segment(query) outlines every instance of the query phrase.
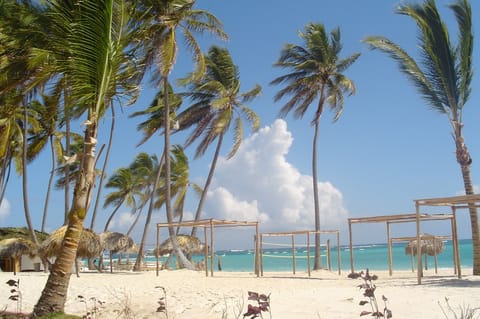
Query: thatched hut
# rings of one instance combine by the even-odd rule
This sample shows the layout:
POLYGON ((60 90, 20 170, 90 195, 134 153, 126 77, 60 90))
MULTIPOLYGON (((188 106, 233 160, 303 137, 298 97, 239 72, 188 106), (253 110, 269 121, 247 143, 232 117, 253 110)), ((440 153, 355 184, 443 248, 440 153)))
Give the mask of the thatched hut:
POLYGON ((20 260, 23 255, 29 255, 32 259, 37 253, 37 248, 35 244, 31 241, 26 239, 20 238, 8 238, 0 241, 0 265, 3 271, 13 271, 15 275, 16 273, 21 270, 20 260))
MULTIPOLYGON (((76 258, 95 258, 101 255, 102 251, 100 240, 98 235, 91 230, 84 228, 81 235, 77 250, 76 258)), ((40 244, 39 252, 43 257, 48 258, 56 257, 60 253, 64 237, 66 232, 67 226, 62 226, 50 234, 51 235, 40 244)), ((76 262, 76 272, 78 277, 78 266, 76 262)))
MULTIPOLYGON (((193 254, 200 253, 204 252, 205 246, 200 240, 200 239, 194 236, 184 235, 177 235, 176 238, 179 246, 182 251, 187 254, 193 254)), ((171 238, 169 238, 162 242, 159 247, 154 250, 155 256, 160 256, 172 253, 173 249, 171 238)))
MULTIPOLYGON (((434 256, 435 262, 435 269, 437 272, 437 256, 445 250, 444 242, 432 235, 426 234, 421 236, 420 243, 420 256, 425 256, 425 269, 428 269, 427 256, 434 256)), ((410 241, 405 247, 405 254, 413 256, 417 256, 417 239, 410 241)))
MULTIPOLYGON (((99 234, 100 242, 101 242, 102 250, 109 250, 110 266, 110 272, 114 272, 113 271, 112 255, 118 253, 123 252, 127 252, 136 251, 136 246, 132 238, 128 236, 121 233, 116 232, 112 232, 106 231, 106 232, 99 234)), ((100 267, 103 263, 103 254, 100 261, 100 267)))

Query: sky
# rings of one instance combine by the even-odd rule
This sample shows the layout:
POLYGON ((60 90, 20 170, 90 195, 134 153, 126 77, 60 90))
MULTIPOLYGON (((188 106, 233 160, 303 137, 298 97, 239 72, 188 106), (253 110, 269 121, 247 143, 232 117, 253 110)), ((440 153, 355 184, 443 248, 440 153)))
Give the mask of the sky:
MULTIPOLYGON (((274 0, 198 0, 196 6, 209 11, 221 20, 230 40, 219 41, 208 35, 198 38, 204 52, 213 44, 228 48, 240 72, 241 92, 249 91, 257 84, 262 85, 262 95, 248 104, 261 118, 261 129, 254 133, 246 128, 242 146, 232 159, 226 160, 232 141, 231 136, 227 136, 202 215, 207 218, 260 222, 260 232, 269 232, 314 229, 314 218, 311 164, 313 129, 311 125, 314 107, 301 119, 295 119, 290 115, 280 119, 279 110, 287 100, 274 102, 273 97, 282 87, 268 84, 286 71, 273 67, 286 43, 303 44, 297 34, 310 22, 323 23, 328 30, 340 27, 343 46, 341 56, 346 57, 358 52, 362 55, 345 73, 356 83, 356 95, 346 97, 342 117, 334 124, 332 113, 326 110, 321 120, 318 147, 318 178, 322 230, 340 230, 342 244, 348 244, 348 218, 413 213, 414 199, 451 196, 463 194, 463 182, 447 117, 429 108, 391 59, 381 52, 369 50, 361 40, 370 35, 383 35, 397 43, 413 56, 418 58, 416 26, 410 18, 393 13, 401 1, 379 0, 302 0, 296 1, 274 0)), ((164 146, 160 135, 137 148, 142 135, 135 129, 141 119, 128 117, 131 113, 148 107, 156 91, 149 83, 145 83, 139 101, 117 113, 115 138, 108 168, 109 176, 117 168, 128 166, 139 151, 159 155, 164 146)), ((478 122, 480 115, 480 77, 475 73, 471 97, 463 112, 465 142, 472 156, 471 177, 475 186, 480 185, 480 169, 477 161, 480 157, 478 122)), ((29 168, 29 201, 34 227, 40 228, 50 165, 49 153, 45 151, 29 168)), ((0 226, 25 226, 20 176, 12 176, 7 190, 6 197, 0 208, 0 226)), ((216 231, 216 247, 221 250, 253 247, 253 229, 229 229, 216 231)), ((385 225, 367 224, 354 226, 354 244, 386 242, 385 225)), ((213 155, 213 147, 201 158, 193 160, 194 147, 186 150, 190 157, 190 176, 193 181, 204 184, 213 155)), ((63 195, 56 191, 51 201, 47 224, 49 232, 63 223, 63 195)), ((192 70, 192 56, 182 46, 171 79, 180 78, 192 70)), ((446 7, 451 1, 437 0, 438 7, 451 32, 452 42, 458 38, 452 12, 446 7)), ((114 231, 126 231, 133 218, 127 208, 122 208, 110 229, 114 231)), ((449 222, 422 224, 422 231, 443 235, 450 235, 449 222)), ((463 211, 458 217, 459 236, 466 239, 471 236, 468 213, 463 211)), ((392 237, 414 235, 415 224, 392 226, 392 237)), ((155 223, 165 221, 163 208, 155 213, 147 240, 150 247, 155 241, 155 223)), ((192 219, 199 199, 190 192, 185 209, 185 220, 192 219)), ((475 35, 480 34, 479 16, 480 2, 471 0, 475 35)), ((99 210, 95 230, 101 232, 112 207, 99 210)), ((102 128, 99 144, 107 142, 110 120, 107 116, 100 124, 102 128)), ((474 52, 474 69, 478 72, 479 43, 477 37, 474 52)), ((133 237, 138 242, 143 228, 144 218, 135 229, 133 237)), ((185 135, 173 135, 172 143, 183 144, 185 135)), ((91 211, 84 225, 90 225, 91 211)), ((110 191, 104 188, 102 197, 110 191)), ((434 210, 425 212, 450 212, 434 210)))

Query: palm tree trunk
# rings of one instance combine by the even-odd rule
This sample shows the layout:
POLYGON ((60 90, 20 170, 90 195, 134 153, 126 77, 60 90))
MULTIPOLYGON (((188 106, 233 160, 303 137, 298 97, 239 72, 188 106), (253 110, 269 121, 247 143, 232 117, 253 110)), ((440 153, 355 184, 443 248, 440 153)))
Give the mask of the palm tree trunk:
POLYGON ((158 186, 161 176, 162 169, 163 163, 165 159, 165 149, 157 170, 152 189, 149 199, 149 206, 147 216, 141 241, 138 251, 136 260, 133 269, 135 271, 141 271, 141 266, 143 262, 144 252, 144 248, 146 244, 147 233, 151 221, 151 217, 153 213, 155 198, 158 186))
MULTIPOLYGON (((65 88, 64 95, 64 107, 66 131, 65 136, 66 140, 65 145, 65 151, 67 157, 71 156, 70 151, 70 137, 71 139, 70 116, 69 107, 67 101, 67 91, 65 88)), ((64 224, 67 224, 68 217, 70 198, 69 194, 70 190, 70 177, 69 179, 70 171, 70 165, 66 163, 65 170, 65 177, 64 210, 65 217, 64 224)))
MULTIPOLYGON (((90 225, 90 229, 94 230, 96 218, 97 213, 99 204, 101 199, 101 195, 103 188, 103 182, 106 175, 107 164, 108 162, 112 144, 113 140, 115 124, 115 116, 114 107, 115 106, 111 105, 112 119, 110 130, 109 140, 102 169, 102 174, 101 174, 95 202, 94 208, 90 225)), ((108 224, 105 226, 108 227, 108 224)))
MULTIPOLYGON (((164 91, 164 103, 165 111, 164 120, 165 124, 164 143, 165 165, 165 206, 168 224, 173 222, 173 215, 171 205, 171 192, 170 177, 171 173, 170 160, 170 110, 168 96, 168 77, 164 75, 163 79, 164 91)), ((176 237, 175 230, 173 226, 169 226, 168 229, 172 244, 173 250, 176 256, 180 266, 194 271, 194 267, 188 260, 180 249, 176 237)))
POLYGON ((77 249, 83 227, 83 223, 86 216, 88 202, 91 195, 91 187, 94 183, 95 174, 94 170, 95 164, 95 150, 97 134, 96 119, 89 114, 88 118, 91 124, 87 126, 85 131, 84 146, 81 163, 81 171, 75 184, 74 195, 72 203, 72 208, 68 216, 67 228, 60 252, 53 266, 39 300, 34 308, 34 316, 41 316, 55 312, 63 312, 67 296, 69 282, 72 268, 75 262, 77 249))
POLYGON ((123 204, 124 200, 123 198, 121 201, 115 208, 107 220, 105 225, 104 228, 104 232, 108 231, 109 225, 111 222, 114 216, 121 206, 123 204))
MULTIPOLYGON (((470 167, 472 160, 468 151, 468 149, 461 134, 461 124, 456 124, 455 137, 457 162, 461 165, 461 171, 464 183, 465 194, 470 195, 474 194, 474 191, 470 171, 470 167)), ((478 211, 476 206, 473 203, 469 205, 469 211, 471 227, 473 256, 473 275, 480 275, 480 226, 478 218, 478 211)))
POLYGON ((55 158, 55 150, 53 140, 53 136, 48 137, 50 138, 51 152, 52 162, 52 166, 49 178, 45 200, 44 208, 43 213, 41 231, 45 232, 46 221, 48 212, 49 201, 50 197, 51 189, 51 185, 52 185, 56 167, 55 158))
POLYGON ((32 224, 29 206, 27 184, 28 186, 27 177, 27 137, 28 121, 28 117, 27 113, 28 113, 27 107, 28 106, 24 105, 23 141, 22 164, 22 184, 23 196, 24 210, 26 221, 31 238, 34 243, 38 245, 38 241, 32 224))
POLYGON ((319 130, 319 116, 315 121, 314 127, 315 127, 313 142, 312 153, 312 168, 313 190, 314 201, 315 217, 315 247, 314 266, 314 270, 318 270, 323 268, 322 264, 320 246, 320 214, 318 194, 318 189, 317 166, 317 149, 319 130))
MULTIPOLYGON (((223 134, 219 136, 219 137, 214 155, 213 159, 205 185, 203 190, 201 196, 197 209, 195 216, 195 221, 198 221, 200 219, 202 211, 208 190, 212 180, 219 155, 223 139, 223 134)), ((197 227, 193 226, 195 227, 192 227, 191 236, 196 236, 197 227)))

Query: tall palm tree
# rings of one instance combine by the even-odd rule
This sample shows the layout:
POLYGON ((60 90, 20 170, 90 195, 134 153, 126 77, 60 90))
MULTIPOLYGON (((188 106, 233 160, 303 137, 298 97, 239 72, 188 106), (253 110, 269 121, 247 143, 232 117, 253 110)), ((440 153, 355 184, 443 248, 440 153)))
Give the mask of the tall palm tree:
MULTIPOLYGON (((460 166, 464 184, 465 193, 469 195, 474 194, 470 171, 470 167, 472 160, 462 133, 463 125, 462 119, 463 109, 470 96, 473 73, 472 61, 473 43, 472 16, 471 8, 468 0, 457 0, 448 7, 454 12, 458 27, 458 41, 456 45, 452 44, 449 32, 438 11, 434 0, 427 0, 422 4, 403 4, 397 9, 397 13, 411 17, 418 26, 419 32, 416 38, 418 39, 421 58, 417 62, 404 50, 386 37, 376 36, 367 37, 364 41, 372 49, 377 49, 386 53, 398 63, 401 70, 418 90, 423 99, 436 111, 446 115, 451 126, 456 149, 456 159, 460 166)), ((469 208, 473 247, 473 275, 480 275, 480 224, 478 218, 477 208, 471 204, 469 208)))
POLYGON ((280 109, 280 115, 285 116, 292 111, 295 118, 302 118, 313 103, 318 100, 311 124, 314 128, 314 132, 312 152, 312 172, 315 215, 315 254, 314 269, 322 269, 320 254, 320 214, 318 198, 317 159, 317 149, 320 119, 327 104, 335 112, 334 121, 338 120, 342 112, 344 103, 344 94, 353 95, 356 90, 353 81, 342 73, 357 60, 360 54, 356 53, 346 58, 340 58, 341 46, 340 28, 335 28, 328 35, 323 24, 319 23, 308 23, 304 32, 299 32, 299 36, 304 42, 304 47, 289 43, 283 48, 279 59, 273 66, 287 69, 290 73, 278 77, 270 83, 275 85, 286 84, 273 98, 277 102, 286 96, 291 96, 290 100, 280 109))
POLYGON ((130 168, 119 168, 114 172, 105 185, 106 188, 116 189, 107 195, 104 204, 104 208, 112 205, 115 207, 107 220, 104 227, 104 232, 108 230, 109 226, 115 215, 120 208, 124 203, 127 207, 131 207, 134 212, 137 208, 137 197, 142 193, 138 183, 136 181, 136 176, 130 168))
MULTIPOLYGON (((210 145, 216 140, 216 147, 209 173, 198 204, 195 216, 196 221, 200 219, 207 192, 212 180, 225 134, 230 130, 234 131, 234 141, 227 158, 232 158, 240 146, 243 138, 243 116, 250 125, 253 131, 257 131, 260 126, 260 120, 256 113, 244 104, 251 101, 261 93, 261 88, 258 84, 248 92, 240 93, 240 81, 238 68, 233 62, 228 50, 213 45, 209 50, 206 60, 207 69, 204 77, 198 81, 194 81, 188 85, 190 93, 184 94, 192 99, 193 104, 186 110, 179 115, 180 128, 185 129, 195 125, 193 132, 186 141, 187 146, 200 139, 195 155, 196 158, 203 155, 210 145)), ((191 235, 196 236, 196 227, 192 227, 191 235)))
POLYGON ((71 80, 72 105, 76 106, 75 110, 84 116, 84 129, 83 150, 79 155, 81 168, 75 183, 74 193, 68 218, 67 227, 61 250, 53 266, 39 300, 34 308, 35 315, 39 316, 54 312, 62 312, 65 304, 70 277, 84 221, 94 185, 94 167, 96 159, 96 147, 100 120, 110 105, 111 101, 122 93, 133 93, 119 84, 119 78, 129 78, 132 85, 138 78, 129 77, 124 74, 133 68, 129 65, 136 62, 126 53, 131 47, 128 39, 129 33, 127 27, 128 18, 127 1, 119 0, 108 0, 102 1, 90 0, 80 1, 72 0, 60 1, 52 0, 47 3, 48 17, 53 24, 52 30, 64 33, 64 39, 68 40, 69 59, 54 61, 59 72, 67 74, 71 80))
MULTIPOLYGON (((160 85, 164 87, 164 92, 168 92, 168 78, 176 61, 178 48, 177 33, 182 33, 187 46, 193 54, 196 67, 193 78, 198 79, 204 72, 205 67, 203 54, 193 34, 208 31, 222 38, 226 38, 226 34, 222 30, 220 21, 215 16, 204 10, 194 9, 195 0, 162 0, 158 1, 146 0, 137 1, 138 12, 143 12, 141 24, 145 26, 144 31, 145 50, 149 64, 154 64, 158 67, 155 73, 160 80, 160 85)), ((173 215, 171 206, 170 171, 170 156, 165 156, 165 172, 166 198, 165 205, 168 223, 173 221, 173 215)), ((168 154, 170 149, 170 122, 169 118, 170 108, 168 94, 164 94, 164 154, 168 154)), ((172 238, 172 244, 175 252, 179 254, 179 262, 185 265, 189 263, 178 248, 173 227, 169 227, 169 233, 172 238)))

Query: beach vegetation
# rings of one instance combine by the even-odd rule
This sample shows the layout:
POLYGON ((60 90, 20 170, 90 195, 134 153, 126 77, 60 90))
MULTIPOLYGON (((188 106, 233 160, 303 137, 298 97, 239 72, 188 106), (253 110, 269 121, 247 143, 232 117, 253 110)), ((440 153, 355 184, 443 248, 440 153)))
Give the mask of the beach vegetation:
MULTIPOLYGON (((186 81, 188 92, 183 94, 191 99, 192 104, 178 116, 179 124, 181 129, 186 129, 194 127, 193 131, 186 140, 186 147, 199 140, 195 153, 195 158, 201 157, 216 140, 215 150, 206 181, 202 191, 195 215, 194 221, 200 220, 205 200, 212 180, 225 136, 231 129, 233 133, 233 144, 226 158, 230 159, 235 155, 243 140, 244 119, 255 133, 260 127, 260 120, 257 114, 251 109, 246 104, 261 94, 261 86, 257 84, 251 90, 244 92, 239 91, 241 86, 239 68, 234 63, 228 50, 217 46, 211 46, 205 58, 206 64, 206 73, 200 80, 192 81, 186 81)), ((197 227, 193 226, 190 236, 196 236, 197 227)))
POLYGON ((368 269, 364 272, 362 271, 357 273, 355 272, 349 274, 348 277, 352 279, 356 279, 360 278, 363 282, 363 283, 357 286, 363 291, 363 295, 365 299, 360 301, 359 304, 361 306, 370 305, 370 310, 365 310, 360 313, 360 316, 371 316, 377 318, 392 318, 392 311, 388 308, 387 304, 388 298, 383 295, 382 294, 383 310, 375 294, 377 288, 374 281, 378 279, 378 276, 369 273, 368 269))
POLYGON ((95 297, 87 298, 82 295, 78 295, 77 298, 79 301, 85 304, 85 313, 82 318, 85 319, 93 319, 100 318, 102 317, 101 313, 101 309, 104 307, 105 302, 102 301, 95 297))
POLYGON ((479 319, 480 317, 480 307, 472 307, 468 305, 459 306, 459 310, 456 310, 450 305, 449 300, 446 296, 444 301, 445 307, 439 302, 439 305, 443 314, 446 319, 479 319))
MULTIPOLYGON (((473 73, 473 31, 471 6, 468 0, 456 0, 449 7, 454 13, 458 29, 457 44, 452 43, 449 31, 438 11, 435 0, 425 0, 422 5, 417 3, 407 4, 401 4, 396 11, 398 14, 405 15, 413 19, 417 25, 418 31, 414 37, 418 42, 420 53, 417 61, 397 44, 384 36, 371 36, 364 39, 369 48, 379 50, 387 54, 398 63, 400 69, 418 90, 419 94, 433 110, 446 115, 450 124, 456 150, 456 160, 460 166, 466 195, 474 195, 474 190, 470 170, 472 160, 463 135, 463 110, 470 96, 473 73)), ((480 223, 475 205, 469 205, 469 209, 473 246, 473 275, 480 275, 480 223)))
MULTIPOLYGON (((171 148, 170 144, 171 126, 169 90, 169 76, 176 62, 178 49, 178 36, 182 35, 188 48, 193 55, 193 59, 195 63, 195 70, 190 78, 195 81, 202 77, 205 71, 205 60, 201 49, 194 35, 209 32, 221 38, 228 38, 222 28, 222 23, 212 14, 205 10, 193 8, 195 1, 189 0, 172 0, 154 1, 144 0, 136 2, 136 8, 139 15, 135 16, 139 25, 143 26, 139 39, 146 53, 147 66, 151 66, 154 76, 157 80, 158 85, 163 88, 163 110, 163 128, 164 142, 163 149, 165 197, 165 209, 168 223, 173 223, 173 213, 171 203, 171 195, 170 176, 171 170, 169 153, 171 148)), ((175 231, 173 227, 169 227, 169 232, 174 248, 174 252, 182 266, 191 270, 195 269, 178 247, 175 236, 175 231)), ((140 266, 143 256, 142 244, 141 243, 135 267, 137 270, 140 266)), ((157 184, 154 184, 152 195, 156 193, 157 184)), ((160 172, 156 175, 160 177, 160 172)))
POLYGON ((164 313, 167 319, 168 319, 167 302, 167 297, 166 290, 165 288, 161 286, 158 286, 154 288, 156 288, 160 289, 162 291, 162 295, 159 297, 158 302, 158 306, 156 312, 163 313, 164 313))
POLYGON ((344 104, 344 94, 351 95, 357 91, 354 82, 343 73, 358 59, 361 53, 355 53, 345 59, 339 56, 342 49, 340 28, 336 27, 329 34, 322 23, 308 23, 303 32, 299 32, 299 36, 304 42, 304 46, 292 44, 286 44, 281 52, 280 57, 274 66, 285 69, 290 72, 276 78, 269 84, 278 85, 286 85, 274 95, 275 103, 287 96, 292 96, 282 107, 279 113, 282 118, 293 111, 294 118, 303 118, 310 106, 317 100, 313 116, 310 124, 314 126, 314 131, 312 151, 312 172, 315 224, 315 247, 314 270, 323 269, 320 252, 320 206, 318 192, 317 153, 320 120, 326 105, 330 107, 335 113, 333 120, 337 121, 341 116, 344 104))
POLYGON ((256 301, 253 305, 249 303, 247 306, 247 312, 243 313, 243 318, 249 318, 251 319, 261 317, 259 318, 263 318, 262 312, 268 312, 271 319, 272 317, 270 301, 270 294, 267 295, 256 292, 248 291, 248 300, 256 301))

